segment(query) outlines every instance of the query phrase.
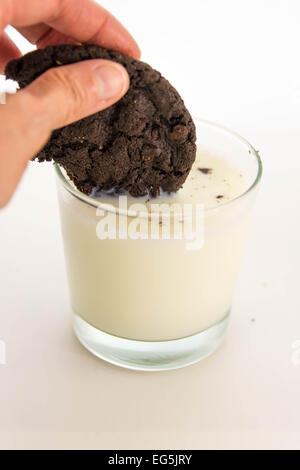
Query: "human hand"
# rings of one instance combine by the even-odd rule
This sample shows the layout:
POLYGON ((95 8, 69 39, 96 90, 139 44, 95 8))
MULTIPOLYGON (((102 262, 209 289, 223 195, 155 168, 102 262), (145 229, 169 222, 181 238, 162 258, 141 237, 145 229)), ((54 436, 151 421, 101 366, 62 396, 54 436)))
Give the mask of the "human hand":
MULTIPOLYGON (((70 65, 50 69, 28 86, 14 95, 7 95, 6 105, 0 105, 0 209, 8 202, 28 162, 46 143, 54 129, 61 127, 108 107, 120 99, 126 92, 129 86, 129 78, 127 72, 121 65, 114 62, 99 59, 86 61, 70 65)), ((108 12, 91 0, 23 0, 1 0, 0 9, 0 74, 8 61, 21 55, 20 52, 4 32, 4 28, 9 24, 13 26, 31 42, 39 48, 60 43, 95 44, 139 58, 141 53, 135 41, 121 24, 108 12)))

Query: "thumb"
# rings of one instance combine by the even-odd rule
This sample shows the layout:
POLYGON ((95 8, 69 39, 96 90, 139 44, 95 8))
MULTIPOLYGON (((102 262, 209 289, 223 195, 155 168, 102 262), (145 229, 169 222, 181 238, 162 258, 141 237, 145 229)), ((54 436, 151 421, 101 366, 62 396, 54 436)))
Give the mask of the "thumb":
POLYGON ((125 69, 119 63, 103 60, 90 60, 74 64, 50 69, 24 89, 13 95, 8 95, 6 105, 0 105, 0 207, 4 206, 10 198, 29 160, 45 145, 53 130, 67 125, 110 106, 120 99, 127 92, 129 85, 129 78, 125 69))

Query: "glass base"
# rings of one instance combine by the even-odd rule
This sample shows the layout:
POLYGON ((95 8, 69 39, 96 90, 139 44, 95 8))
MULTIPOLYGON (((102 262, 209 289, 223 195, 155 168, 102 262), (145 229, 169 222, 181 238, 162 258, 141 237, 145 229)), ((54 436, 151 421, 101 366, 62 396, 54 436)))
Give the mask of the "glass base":
POLYGON ((160 371, 176 369, 191 365, 205 358, 214 352, 221 343, 225 335, 229 320, 229 312, 220 322, 205 330, 191 336, 175 340, 163 341, 152 341, 154 342, 130 340, 118 337, 105 333, 95 328, 75 314, 73 314, 73 328, 76 335, 80 342, 86 349, 99 358, 112 364, 128 369, 144 371, 160 371))

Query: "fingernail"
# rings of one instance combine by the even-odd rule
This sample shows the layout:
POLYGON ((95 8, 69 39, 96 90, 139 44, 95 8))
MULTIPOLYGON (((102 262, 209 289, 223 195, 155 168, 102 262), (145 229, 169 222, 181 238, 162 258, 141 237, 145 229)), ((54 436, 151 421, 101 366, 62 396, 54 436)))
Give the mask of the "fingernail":
POLYGON ((124 93, 126 85, 126 77, 125 73, 119 65, 112 63, 107 62, 102 64, 94 70, 94 73, 99 92, 100 98, 103 100, 105 100, 121 96, 124 93))

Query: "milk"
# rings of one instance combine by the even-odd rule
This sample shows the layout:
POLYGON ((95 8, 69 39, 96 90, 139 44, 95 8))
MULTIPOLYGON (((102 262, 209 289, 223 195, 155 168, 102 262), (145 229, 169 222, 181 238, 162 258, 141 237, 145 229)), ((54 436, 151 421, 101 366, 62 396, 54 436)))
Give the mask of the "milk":
MULTIPOLYGON (((140 203, 150 210, 151 204, 178 204, 180 208, 187 204, 204 204, 204 242, 201 249, 187 250, 186 240, 166 239, 110 239, 100 240, 96 233, 99 220, 96 208, 83 202, 61 187, 59 196, 66 261, 73 312, 95 328, 115 336, 136 340, 147 341, 171 340, 186 337, 203 331, 219 322, 229 314, 235 285, 250 221, 250 208, 252 199, 250 195, 239 198, 247 190, 249 183, 239 169, 232 166, 222 156, 200 151, 183 188, 171 195, 164 194, 157 198, 128 198, 128 205, 140 203)), ((102 194, 92 201, 118 208, 118 196, 102 194)), ((116 213, 117 222, 126 216, 116 213)))

